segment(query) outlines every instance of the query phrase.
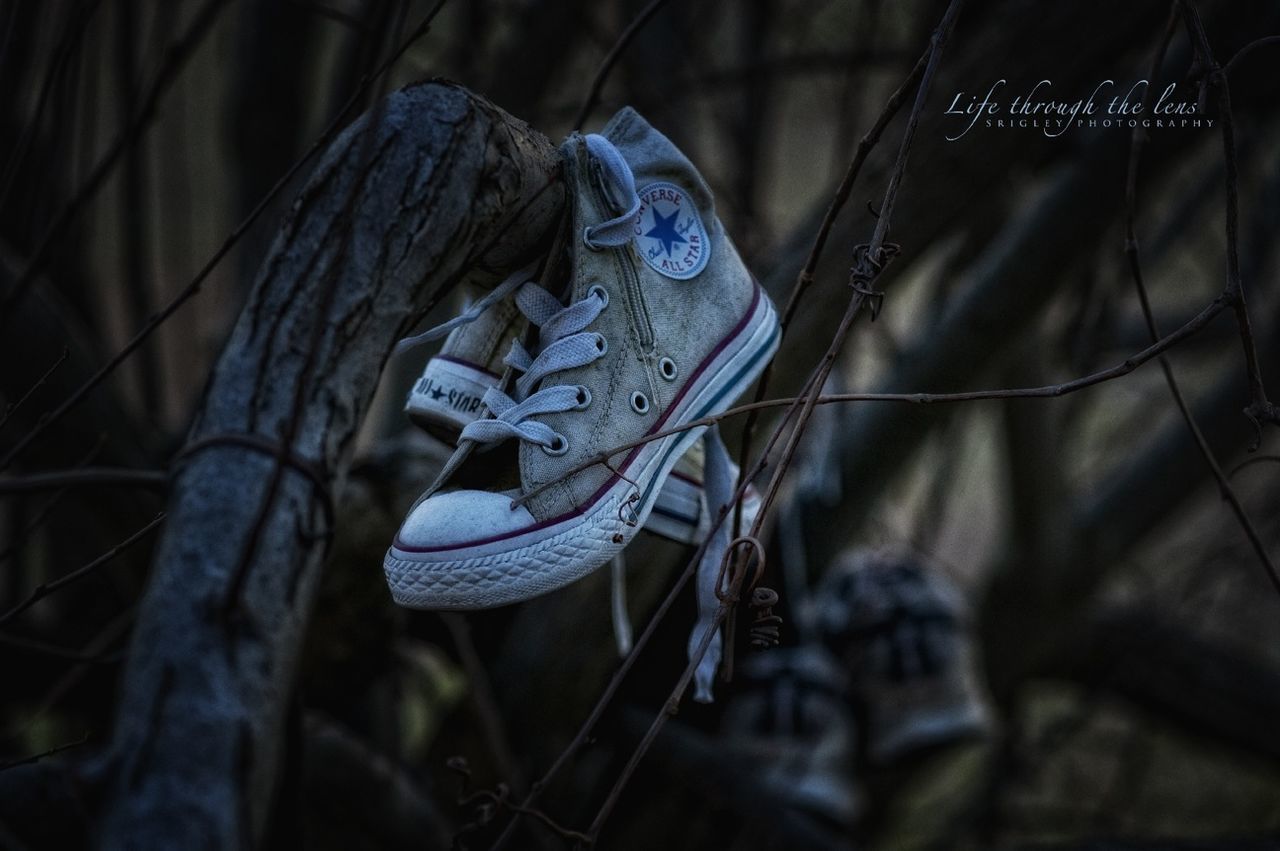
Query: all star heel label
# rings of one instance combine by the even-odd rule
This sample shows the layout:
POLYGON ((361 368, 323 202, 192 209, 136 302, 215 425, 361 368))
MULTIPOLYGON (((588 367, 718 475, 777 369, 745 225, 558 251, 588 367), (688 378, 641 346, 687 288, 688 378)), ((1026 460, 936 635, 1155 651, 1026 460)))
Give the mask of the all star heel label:
POLYGON ((416 382, 410 394, 406 407, 410 411, 428 415, 436 415, 458 422, 466 423, 477 419, 482 413, 484 393, 499 384, 499 377, 473 364, 463 363, 439 355, 430 360, 423 374, 416 382))
POLYGON ((686 280, 694 277, 704 270, 709 260, 711 248, 705 227, 692 200, 684 190, 669 182, 654 182, 639 190, 641 206, 635 229, 635 247, 642 260, 658 273, 673 279, 686 280))

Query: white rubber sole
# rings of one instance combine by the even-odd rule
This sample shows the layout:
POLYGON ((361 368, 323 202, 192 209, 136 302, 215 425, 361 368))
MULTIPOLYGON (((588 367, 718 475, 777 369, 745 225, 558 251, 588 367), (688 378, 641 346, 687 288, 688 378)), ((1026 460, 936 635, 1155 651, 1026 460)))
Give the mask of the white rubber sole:
MULTIPOLYGON (((597 570, 628 544, 646 522, 665 480, 679 458, 707 429, 699 426, 643 445, 624 472, 641 488, 632 523, 622 519, 633 515, 627 504, 637 487, 619 478, 586 510, 499 540, 421 552, 406 551, 392 545, 383 564, 393 599, 402 606, 435 610, 474 610, 516 603, 561 588, 597 570)), ((767 296, 761 290, 750 318, 706 365, 663 424, 663 431, 727 409, 756 379, 775 354, 781 339, 777 316, 767 296)))

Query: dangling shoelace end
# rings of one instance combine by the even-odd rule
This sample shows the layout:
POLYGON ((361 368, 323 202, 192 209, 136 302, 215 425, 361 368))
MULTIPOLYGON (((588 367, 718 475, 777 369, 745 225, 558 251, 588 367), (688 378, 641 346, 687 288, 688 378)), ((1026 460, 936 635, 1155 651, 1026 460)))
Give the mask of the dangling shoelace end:
MULTIPOLYGON (((732 539, 730 522, 727 516, 718 525, 705 550, 697 569, 696 586, 698 617, 689 639, 688 654, 692 662, 708 630, 715 628, 715 633, 695 670, 693 700, 702 703, 714 702, 713 685, 723 651, 721 630, 713 624, 721 602, 717 587, 720 580, 720 569, 732 539)), ((703 436, 705 452, 704 487, 707 515, 715 521, 730 506, 736 484, 732 461, 716 426, 711 426, 703 436)))

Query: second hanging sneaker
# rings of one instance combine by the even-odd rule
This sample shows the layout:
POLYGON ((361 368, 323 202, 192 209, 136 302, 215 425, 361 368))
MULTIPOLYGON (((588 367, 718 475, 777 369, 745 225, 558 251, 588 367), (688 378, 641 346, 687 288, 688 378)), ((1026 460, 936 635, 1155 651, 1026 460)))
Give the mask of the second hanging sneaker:
POLYGON ((614 454, 607 465, 578 466, 619 445, 673 429, 730 407, 762 371, 779 345, 778 319, 768 298, 751 277, 715 215, 711 193, 696 170, 677 148, 630 109, 623 109, 599 135, 572 135, 562 147, 573 205, 573 245, 566 297, 561 300, 533 282, 521 282, 515 303, 540 333, 531 351, 518 346, 507 359, 520 375, 509 393, 488 389, 483 403, 495 416, 466 425, 451 474, 472 454, 514 440, 510 480, 503 489, 443 488, 429 490, 408 515, 383 563, 394 598, 403 605, 434 609, 474 609, 513 603, 559 588, 597 569, 627 545, 646 520, 673 465, 706 429, 682 430, 614 454))
POLYGON ((852 689, 865 711, 868 756, 872 763, 888 763, 932 746, 979 738, 989 732, 991 724, 989 702, 982 682, 968 606, 961 592, 938 570, 908 551, 854 549, 842 554, 823 579, 814 598, 814 622, 823 640, 843 661, 850 676, 852 689))

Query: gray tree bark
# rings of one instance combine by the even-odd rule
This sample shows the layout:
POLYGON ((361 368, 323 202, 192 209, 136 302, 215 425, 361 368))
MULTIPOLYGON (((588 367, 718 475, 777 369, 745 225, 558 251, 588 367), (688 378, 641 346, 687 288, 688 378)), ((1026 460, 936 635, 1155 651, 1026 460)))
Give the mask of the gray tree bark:
MULTIPOLYGON (((564 202, 557 151, 545 137, 480 98, 448 83, 432 82, 397 91, 345 132, 325 155, 283 225, 213 374, 171 493, 168 521, 132 641, 106 773, 100 837, 107 848, 230 848, 259 844, 273 796, 284 710, 295 679, 299 651, 332 531, 328 505, 343 482, 356 435, 393 343, 465 274, 501 275, 537 254, 549 240, 564 202)), ((382 582, 378 564, 370 563, 369 582, 382 582)))

